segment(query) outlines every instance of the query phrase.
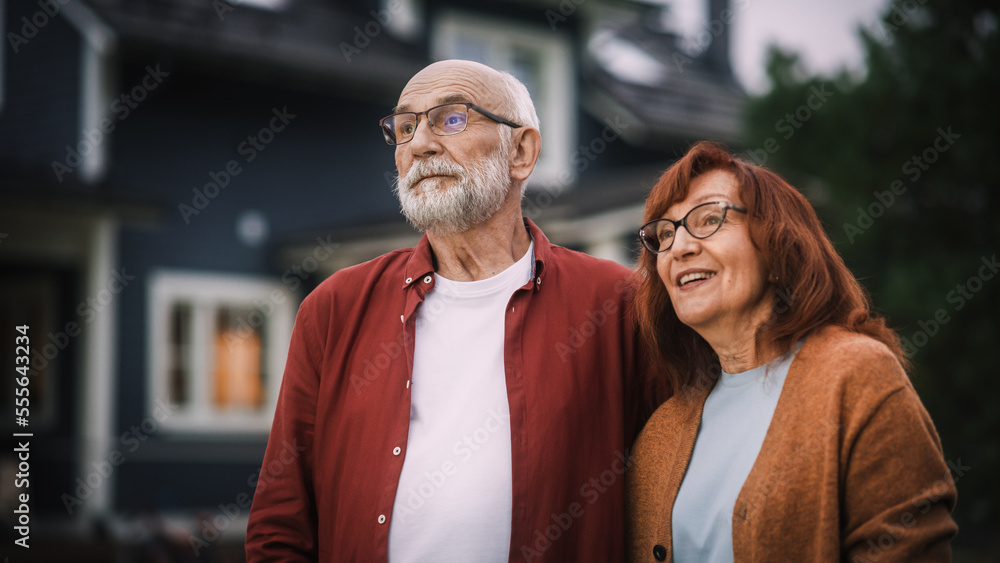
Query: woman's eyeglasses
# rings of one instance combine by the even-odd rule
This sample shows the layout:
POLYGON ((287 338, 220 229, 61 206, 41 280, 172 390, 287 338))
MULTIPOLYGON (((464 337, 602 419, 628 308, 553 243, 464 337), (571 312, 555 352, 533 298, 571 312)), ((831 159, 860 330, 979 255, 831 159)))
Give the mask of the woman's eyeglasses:
POLYGON ((693 207, 680 221, 663 218, 651 221, 642 226, 638 232, 640 240, 645 248, 651 252, 659 254, 671 248, 678 228, 684 226, 693 238, 704 239, 716 233, 721 227, 725 220, 728 209, 743 213, 747 212, 746 208, 723 202, 710 202, 693 207))

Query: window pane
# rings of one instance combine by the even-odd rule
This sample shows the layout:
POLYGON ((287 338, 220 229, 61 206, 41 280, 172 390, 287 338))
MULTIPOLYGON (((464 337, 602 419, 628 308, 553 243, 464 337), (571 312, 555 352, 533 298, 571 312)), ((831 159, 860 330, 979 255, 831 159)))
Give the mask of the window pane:
POLYGON ((168 368, 168 399, 171 403, 181 405, 187 404, 190 400, 190 376, 191 372, 189 363, 190 359, 192 308, 191 303, 177 302, 172 305, 170 313, 168 368))
POLYGON ((261 310, 250 307, 222 306, 218 310, 215 332, 215 366, 213 371, 212 392, 212 403, 218 409, 237 408, 259 409, 263 404, 264 373, 262 368, 265 364, 263 349, 264 334, 262 328, 267 318, 261 310))
POLYGON ((460 33, 456 38, 455 43, 451 46, 454 58, 459 58, 487 64, 491 62, 489 58, 488 44, 480 38, 470 33, 460 33))
POLYGON ((541 79, 541 57, 538 49, 532 49, 512 43, 510 47, 510 59, 511 67, 508 71, 524 84, 537 105, 543 106, 544 94, 541 90, 543 83, 541 79))

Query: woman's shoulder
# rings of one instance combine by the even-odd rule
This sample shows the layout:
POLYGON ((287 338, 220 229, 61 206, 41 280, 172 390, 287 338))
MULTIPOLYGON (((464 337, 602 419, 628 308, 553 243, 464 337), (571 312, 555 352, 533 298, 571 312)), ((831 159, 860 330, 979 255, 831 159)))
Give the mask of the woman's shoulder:
POLYGON ((789 376, 801 382, 804 393, 823 392, 838 392, 859 398, 866 396, 872 399, 883 397, 905 388, 912 389, 908 376, 895 354, 883 343, 869 336, 836 326, 826 326, 809 335, 798 352, 790 368, 789 376))
POLYGON ((859 356, 866 359, 881 357, 896 358, 888 346, 872 337, 862 333, 855 332, 839 326, 827 325, 812 332, 806 339, 803 350, 811 349, 825 355, 833 353, 847 357, 854 356, 859 356))

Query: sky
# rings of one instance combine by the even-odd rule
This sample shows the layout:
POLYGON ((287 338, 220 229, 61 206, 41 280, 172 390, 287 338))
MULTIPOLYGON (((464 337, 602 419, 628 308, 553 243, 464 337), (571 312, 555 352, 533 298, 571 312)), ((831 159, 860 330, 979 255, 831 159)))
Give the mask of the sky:
MULTIPOLYGON (((774 43, 799 52, 809 70, 826 74, 844 66, 858 70, 863 69, 863 54, 856 30, 860 25, 873 31, 878 16, 888 4, 888 0, 730 0, 730 4, 735 13, 731 31, 731 55, 735 72, 743 85, 750 93, 763 93, 768 87, 764 67, 767 45, 774 43)), ((703 30, 706 25, 707 0, 658 0, 671 5, 677 27, 686 34, 703 30)))

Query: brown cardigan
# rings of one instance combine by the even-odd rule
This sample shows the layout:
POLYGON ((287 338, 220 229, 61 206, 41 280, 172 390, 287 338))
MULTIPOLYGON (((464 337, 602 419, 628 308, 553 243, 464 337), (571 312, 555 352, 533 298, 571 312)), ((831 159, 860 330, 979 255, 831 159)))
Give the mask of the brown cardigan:
MULTIPOLYGON (((957 493, 936 430, 900 364, 885 346, 865 336, 830 327, 808 337, 792 363, 760 452, 735 503, 732 525, 735 562, 847 561, 851 563, 950 560, 950 540, 958 530, 950 515, 957 493)), ((672 561, 672 509, 692 452, 706 398, 715 382, 707 380, 681 391, 657 410, 635 442, 627 484, 627 548, 630 561, 672 561)))

